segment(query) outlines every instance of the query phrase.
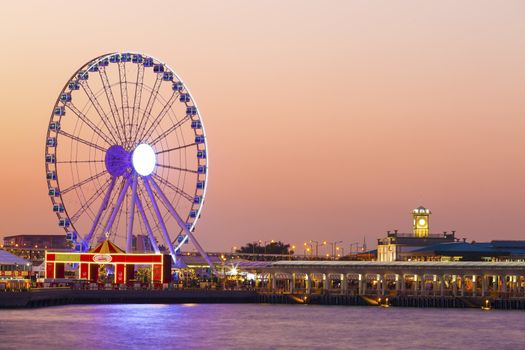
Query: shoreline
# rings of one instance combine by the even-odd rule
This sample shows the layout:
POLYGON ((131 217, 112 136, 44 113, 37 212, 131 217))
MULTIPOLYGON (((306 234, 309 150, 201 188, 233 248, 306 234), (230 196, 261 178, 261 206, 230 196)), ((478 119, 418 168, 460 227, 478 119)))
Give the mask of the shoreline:
MULTIPOLYGON (((255 291, 233 291, 193 289, 181 290, 74 290, 67 288, 46 288, 20 292, 0 292, 0 309, 30 308, 76 304, 181 304, 185 303, 206 304, 218 303, 271 304, 295 304, 347 306, 381 306, 376 295, 362 296, 353 295, 313 294, 308 296, 299 294, 285 294, 259 293, 255 291)), ((510 298, 506 299, 479 297, 457 297, 447 296, 443 297, 425 296, 393 296, 388 298, 388 306, 395 307, 444 308, 463 308, 480 309, 489 300, 491 308, 499 310, 525 310, 525 298, 510 298)))

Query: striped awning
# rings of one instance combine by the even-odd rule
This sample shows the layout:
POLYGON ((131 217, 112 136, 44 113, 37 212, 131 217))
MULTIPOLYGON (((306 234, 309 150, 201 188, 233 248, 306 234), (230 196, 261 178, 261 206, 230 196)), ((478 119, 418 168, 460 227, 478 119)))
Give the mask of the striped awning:
POLYGON ((114 253, 125 253, 123 250, 110 241, 108 240, 104 240, 89 252, 92 253, 109 254, 114 253))

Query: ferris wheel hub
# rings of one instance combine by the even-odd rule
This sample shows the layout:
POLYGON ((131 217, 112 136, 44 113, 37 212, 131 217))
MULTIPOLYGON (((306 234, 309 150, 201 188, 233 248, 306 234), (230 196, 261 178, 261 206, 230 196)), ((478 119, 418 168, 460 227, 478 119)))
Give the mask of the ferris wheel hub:
POLYGON ((113 176, 117 177, 123 175, 126 171, 130 165, 130 155, 122 146, 118 145, 114 145, 107 149, 105 156, 105 165, 108 172, 113 176))
POLYGON ((153 149, 150 145, 146 144, 139 144, 135 149, 132 154, 132 164, 134 169, 139 175, 146 176, 150 175, 153 171, 155 167, 156 163, 156 155, 153 149))

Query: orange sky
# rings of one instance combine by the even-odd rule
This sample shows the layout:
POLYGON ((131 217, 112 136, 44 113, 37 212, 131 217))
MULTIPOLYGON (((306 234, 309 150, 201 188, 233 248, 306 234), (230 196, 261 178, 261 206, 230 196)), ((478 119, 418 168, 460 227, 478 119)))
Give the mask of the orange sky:
POLYGON ((370 246, 389 229, 410 230, 410 209, 422 204, 432 209, 431 231, 440 232, 456 229, 461 237, 477 240, 502 239, 525 239, 522 223, 525 212, 525 133, 525 2, 521 1, 200 1, 170 2, 89 1, 89 6, 65 1, 0 4, 0 96, 2 131, 0 142, 3 164, 1 168, 0 236, 22 233, 59 233, 47 193, 44 169, 44 140, 50 113, 60 89, 74 71, 91 58, 107 52, 133 50, 150 53, 172 66, 186 81, 199 104, 209 137, 210 175, 208 198, 196 232, 206 250, 224 249, 250 241, 277 239, 297 244, 309 239, 344 240, 345 246, 366 237, 370 246))

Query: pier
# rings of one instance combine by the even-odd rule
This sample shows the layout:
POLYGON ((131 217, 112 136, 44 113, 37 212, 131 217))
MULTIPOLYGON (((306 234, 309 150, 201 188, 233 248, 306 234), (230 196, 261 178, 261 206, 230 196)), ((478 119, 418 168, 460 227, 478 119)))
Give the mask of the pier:
POLYGON ((251 270, 256 275, 255 288, 261 292, 300 294, 308 296, 315 294, 371 296, 381 297, 388 296, 395 297, 399 296, 438 297, 487 297, 507 299, 514 298, 525 298, 525 262, 407 262, 403 261, 387 262, 365 261, 279 261, 264 265, 260 264, 251 270))

